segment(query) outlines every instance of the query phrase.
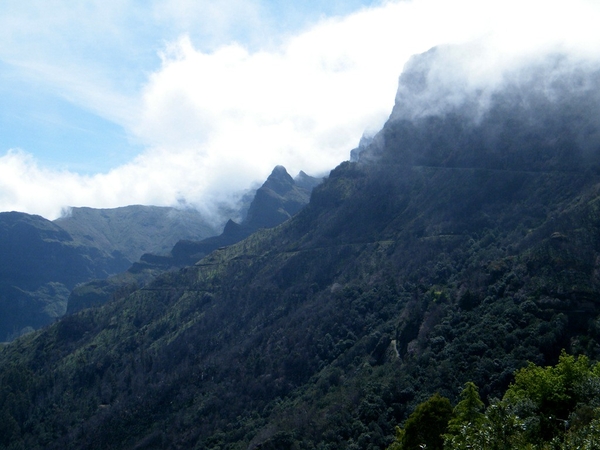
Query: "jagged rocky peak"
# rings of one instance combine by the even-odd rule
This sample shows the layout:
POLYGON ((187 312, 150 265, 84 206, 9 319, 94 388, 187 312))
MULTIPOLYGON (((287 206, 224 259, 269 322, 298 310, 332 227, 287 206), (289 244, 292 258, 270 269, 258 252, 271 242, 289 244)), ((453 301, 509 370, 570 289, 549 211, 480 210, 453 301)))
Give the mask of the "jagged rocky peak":
POLYGON ((299 211, 302 207, 308 203, 312 189, 318 182, 312 179, 312 182, 306 174, 301 180, 303 182, 298 185, 283 166, 278 165, 274 169, 263 185, 256 192, 256 194, 249 208, 244 224, 254 230, 261 228, 269 228, 277 225, 288 219, 299 211))
POLYGON ((268 178, 274 177, 277 178, 282 177, 291 179, 285 167, 281 165, 276 165, 278 166, 275 166, 271 174, 268 178))
POLYGON ((294 179, 294 181, 296 185, 300 185, 310 181, 314 177, 311 177, 301 170, 298 174, 294 179))
POLYGON ((238 230, 240 226, 239 224, 238 224, 234 221, 230 219, 229 219, 226 224, 224 228, 224 233, 230 233, 238 230))

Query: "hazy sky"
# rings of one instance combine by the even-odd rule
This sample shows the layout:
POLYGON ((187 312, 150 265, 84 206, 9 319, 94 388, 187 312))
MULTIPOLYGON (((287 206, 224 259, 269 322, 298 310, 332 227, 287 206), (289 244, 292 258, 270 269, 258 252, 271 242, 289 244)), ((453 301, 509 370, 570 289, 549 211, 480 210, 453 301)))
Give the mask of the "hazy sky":
POLYGON ((364 132, 375 133, 392 111, 398 78, 408 57, 440 44, 466 44, 464 53, 456 56, 483 79, 495 78, 504 66, 555 49, 595 56, 599 47, 600 2, 593 0, 502 0, 327 1, 209 0, 93 0, 76 2, 64 0, 0 1, 0 211, 15 210, 56 218, 64 206, 114 207, 130 204, 172 205, 185 203, 210 212, 221 202, 233 202, 240 191, 266 178, 274 166, 282 163, 293 176, 301 169, 312 175, 326 172, 347 158, 364 132))

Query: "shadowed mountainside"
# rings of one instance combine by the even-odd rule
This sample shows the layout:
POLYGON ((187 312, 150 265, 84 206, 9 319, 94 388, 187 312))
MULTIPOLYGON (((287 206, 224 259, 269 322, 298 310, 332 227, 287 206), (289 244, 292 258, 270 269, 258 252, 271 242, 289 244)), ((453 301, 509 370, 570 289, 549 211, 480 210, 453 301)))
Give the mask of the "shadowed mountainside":
POLYGON ((65 312, 67 300, 70 290, 78 283, 94 278, 104 277, 123 270, 127 267, 128 261, 123 255, 116 252, 111 255, 105 254, 95 247, 75 242, 67 232, 53 223, 39 216, 15 212, 0 213, 0 299, 0 340, 8 340, 24 332, 49 324, 65 312))
POLYGON ((515 370, 528 362, 555 364, 561 349, 600 358, 600 179, 595 165, 598 160, 599 74, 551 62, 530 69, 538 80, 555 80, 539 89, 527 83, 531 78, 510 78, 490 95, 488 104, 474 119, 468 98, 457 106, 420 117, 402 112, 404 97, 416 77, 421 94, 427 87, 428 69, 436 61, 433 51, 408 63, 401 79, 395 110, 381 132, 357 154, 358 162, 341 164, 313 191, 310 203, 290 220, 275 228, 259 230, 241 242, 212 252, 194 265, 160 275, 144 287, 97 308, 87 309, 4 347, 0 354, 0 381, 11 390, 0 397, 6 441, 32 448, 111 448, 382 449, 391 442, 394 426, 434 391, 453 399, 466 381, 476 382, 485 400, 505 391, 515 370))
MULTIPOLYGON (((106 301, 113 294, 123 295, 138 285, 143 285, 160 271, 196 262, 192 254, 199 252, 193 239, 200 239, 217 234, 217 230, 196 210, 135 205, 112 209, 71 208, 69 215, 51 222, 41 217, 18 213, 0 213, 2 260, 0 270, 0 341, 12 339, 22 334, 50 323, 74 307, 106 301), (148 252, 166 253, 178 242, 173 257, 160 256, 148 252), (143 254, 142 262, 134 266, 133 274, 124 271, 143 254), (75 298, 86 297, 81 301, 67 301, 75 287, 75 298)), ((311 189, 319 180, 302 173, 297 177, 297 185, 282 167, 278 167, 256 195, 255 201, 242 224, 228 223, 222 235, 207 241, 201 248, 206 253, 217 247, 239 241, 261 226, 268 226, 288 218, 308 202, 311 189)))
POLYGON ((9 340, 21 334, 47 325, 65 313, 70 292, 77 284, 95 279, 103 279, 126 270, 142 253, 149 251, 160 251, 185 238, 201 238, 218 233, 217 229, 209 225, 197 211, 171 208, 135 205, 121 208, 110 209, 72 208, 69 215, 51 222, 41 217, 22 213, 0 213, 2 256, 0 271, 0 341, 9 340))
POLYGON ((67 313, 72 313, 88 307, 102 304, 117 296, 123 296, 138 288, 143 286, 159 273, 193 264, 216 249, 236 243, 245 238, 260 228, 270 228, 280 224, 293 216, 309 202, 311 190, 323 180, 301 172, 294 180, 282 166, 276 166, 263 185, 255 193, 242 224, 229 220, 221 234, 200 241, 182 240, 176 243, 168 255, 145 254, 125 272, 106 279, 92 281, 82 285, 73 290, 68 301, 67 313))

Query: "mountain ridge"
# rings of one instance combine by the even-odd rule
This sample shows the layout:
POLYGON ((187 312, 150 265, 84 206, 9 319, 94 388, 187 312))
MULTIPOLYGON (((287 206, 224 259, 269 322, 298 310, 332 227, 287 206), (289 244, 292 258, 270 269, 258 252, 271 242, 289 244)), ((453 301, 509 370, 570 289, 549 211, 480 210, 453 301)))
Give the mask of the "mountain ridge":
MULTIPOLYGON (((14 212, 0 213, 0 226, 2 233, 0 242, 3 258, 0 268, 0 340, 10 341, 15 337, 52 323, 64 314, 72 312, 74 302, 69 300, 73 293, 84 292, 90 305, 103 302, 116 292, 125 292, 150 280, 155 273, 139 274, 146 267, 168 270, 173 264, 181 266, 195 262, 189 248, 194 241, 182 239, 201 239, 218 234, 218 230, 205 219, 200 212, 194 210, 152 206, 132 205, 113 209, 71 208, 69 214, 51 222, 40 216, 14 212), (123 286, 114 286, 108 279, 122 273, 123 286), (174 258, 149 253, 167 253, 178 242, 174 258), (135 276, 124 272, 136 263, 140 266, 135 276)), ((311 187, 319 180, 304 174, 300 176, 304 187, 292 187, 295 183, 283 168, 276 169, 260 193, 268 201, 262 206, 254 205, 254 220, 240 225, 232 223, 226 225, 224 235, 229 243, 239 240, 249 234, 258 226, 272 226, 273 221, 287 219, 307 202, 311 187), (285 182, 291 183, 281 197, 276 191, 285 186, 285 182)), ((217 242, 214 248, 226 244, 217 242)))
POLYGON ((94 280, 80 286, 73 290, 68 298, 67 315, 87 307, 101 305, 119 293, 128 293, 131 289, 142 287, 161 272, 176 269, 193 264, 211 252, 221 247, 231 245, 247 237, 260 228, 271 228, 287 220, 297 213, 308 203, 312 189, 321 182, 321 178, 311 177, 302 172, 294 180, 283 166, 276 166, 261 187, 256 190, 245 217, 240 224, 230 219, 226 224, 221 234, 198 241, 183 239, 178 241, 167 255, 145 253, 125 272, 105 280, 94 280))
MULTIPOLYGON (((383 128, 359 153, 357 162, 342 162, 312 193, 310 203, 293 218, 272 229, 261 229, 234 245, 218 248, 191 266, 160 275, 144 287, 96 308, 83 310, 42 331, 23 337, 0 351, 0 377, 4 380, 22 373, 25 385, 12 384, 14 400, 0 396, 0 406, 13 420, 15 437, 32 448, 107 448, 383 449, 392 442, 394 427, 434 391, 455 399, 465 381, 474 381, 486 401, 505 391, 515 370, 531 361, 539 365, 555 363, 562 349, 600 359, 600 177, 594 165, 598 155, 596 109, 598 72, 588 73, 590 96, 567 90, 557 99, 538 99, 538 91, 517 101, 496 91, 487 112, 475 122, 463 106, 426 117, 399 118, 393 114, 383 128), (521 119, 532 112, 540 113, 529 129, 521 119), (569 133, 554 125, 578 119, 569 133), (591 137, 581 145, 581 134, 591 137)), ((421 69, 434 64, 439 51, 424 55, 421 69)), ((557 76, 549 67, 542 66, 544 78, 557 76)))
POLYGON ((109 254, 115 251, 120 251, 132 263, 138 260, 143 253, 166 253, 179 239, 202 239, 217 234, 220 226, 211 224, 200 212, 192 209, 139 205, 131 205, 123 207, 107 209, 100 209, 84 207, 77 207, 69 208, 69 213, 53 222, 69 232, 74 239, 86 244, 96 246, 109 254))

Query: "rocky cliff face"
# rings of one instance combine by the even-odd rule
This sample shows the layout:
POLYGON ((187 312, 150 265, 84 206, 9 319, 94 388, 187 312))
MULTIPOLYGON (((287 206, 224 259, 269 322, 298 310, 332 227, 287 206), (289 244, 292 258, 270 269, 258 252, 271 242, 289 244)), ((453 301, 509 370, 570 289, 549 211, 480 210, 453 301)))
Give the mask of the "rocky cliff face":
POLYGON ((493 83, 470 86, 468 73, 462 73, 450 63, 454 47, 433 49, 410 60, 401 76, 395 106, 387 124, 370 145, 370 151, 362 152, 363 161, 380 155, 390 162, 406 165, 457 168, 477 168, 494 170, 559 171, 574 171, 600 167, 600 123, 600 67, 562 55, 553 55, 520 68, 507 70, 493 83))

